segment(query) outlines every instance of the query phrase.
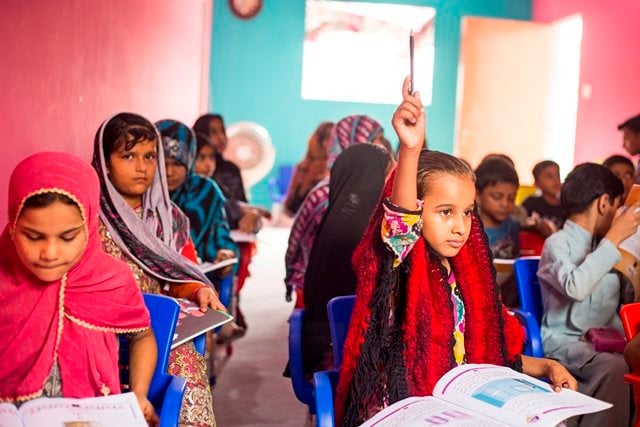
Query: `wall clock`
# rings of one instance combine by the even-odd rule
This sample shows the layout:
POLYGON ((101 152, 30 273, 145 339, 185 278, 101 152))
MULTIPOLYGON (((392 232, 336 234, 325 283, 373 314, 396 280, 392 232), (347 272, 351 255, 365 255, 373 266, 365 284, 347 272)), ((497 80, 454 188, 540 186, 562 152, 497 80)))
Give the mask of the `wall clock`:
POLYGON ((258 14, 262 7, 263 0, 229 0, 229 5, 232 11, 238 18, 245 19, 249 19, 254 17, 258 14))

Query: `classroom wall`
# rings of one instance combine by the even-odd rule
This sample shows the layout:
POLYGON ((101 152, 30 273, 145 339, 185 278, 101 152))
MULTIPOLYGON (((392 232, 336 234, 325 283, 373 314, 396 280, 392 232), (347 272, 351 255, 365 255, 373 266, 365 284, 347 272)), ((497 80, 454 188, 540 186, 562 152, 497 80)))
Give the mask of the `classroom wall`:
POLYGON ((165 0, 161 2, 150 0, 120 0, 98 1, 74 0, 32 0, 5 2, 0 13, 0 99, 0 133, 4 150, 0 160, 0 224, 6 221, 7 185, 10 173, 17 162, 28 154, 43 150, 55 150, 72 152, 88 160, 91 155, 94 134, 102 121, 112 114, 122 111, 138 112, 152 120, 171 117, 191 122, 206 108, 207 98, 212 0, 165 0))
POLYGON ((600 161, 614 153, 626 154, 623 148, 621 135, 617 130, 617 125, 633 115, 640 113, 640 59, 636 46, 640 37, 640 26, 637 21, 640 14, 640 2, 636 0, 616 0, 612 2, 603 2, 599 0, 532 0, 533 20, 547 23, 579 12, 583 19, 583 33, 581 59, 580 88, 576 134, 575 164, 590 161, 600 161))
MULTIPOLYGON (((396 106, 337 102, 311 101, 302 99, 300 93, 305 4, 304 0, 268 0, 257 17, 247 21, 237 19, 231 12, 226 1, 215 1, 214 6, 213 34, 211 55, 210 110, 224 114, 227 124, 242 121, 253 121, 267 128, 277 150, 276 164, 293 164, 300 160, 305 151, 308 138, 320 121, 327 120, 335 121, 349 114, 365 113, 380 121, 391 141, 396 143, 389 120, 396 106)), ((431 6, 437 8, 435 40, 435 62, 432 105, 428 109, 428 139, 431 148, 452 152, 454 133, 457 72, 460 43, 460 22, 463 15, 496 17, 530 20, 531 0, 367 0, 377 2, 431 6)), ((268 204, 268 187, 265 180, 252 189, 253 202, 268 204)))

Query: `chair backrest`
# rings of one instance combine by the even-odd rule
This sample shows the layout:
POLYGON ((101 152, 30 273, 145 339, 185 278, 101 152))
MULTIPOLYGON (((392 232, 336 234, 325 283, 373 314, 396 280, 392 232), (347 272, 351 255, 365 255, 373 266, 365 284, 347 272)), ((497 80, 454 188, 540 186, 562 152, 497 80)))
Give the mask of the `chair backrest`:
POLYGON ((341 365, 343 350, 355 301, 355 295, 349 295, 336 297, 330 300, 327 304, 327 308, 330 331, 333 347, 334 363, 335 369, 339 369, 341 365))
POLYGON ((517 309, 510 310, 516 317, 525 330, 525 347, 523 351, 523 354, 534 357, 544 357, 540 332, 539 324, 529 312, 517 309))
POLYGON ((637 333, 640 332, 640 302, 623 305, 620 310, 620 315, 625 334, 627 341, 629 341, 634 338, 637 333))
POLYGON ((514 270, 520 303, 520 308, 532 314, 540 326, 542 316, 542 304, 539 281, 538 282, 537 273, 540 257, 523 257, 515 260, 514 265, 514 270))
POLYGON ((314 392, 314 384, 305 378, 304 367, 302 357, 302 327, 304 316, 304 309, 295 309, 292 314, 289 320, 289 337, 288 341, 289 351, 289 368, 293 390, 295 395, 298 400, 309 407, 309 411, 313 416, 316 412, 314 392))

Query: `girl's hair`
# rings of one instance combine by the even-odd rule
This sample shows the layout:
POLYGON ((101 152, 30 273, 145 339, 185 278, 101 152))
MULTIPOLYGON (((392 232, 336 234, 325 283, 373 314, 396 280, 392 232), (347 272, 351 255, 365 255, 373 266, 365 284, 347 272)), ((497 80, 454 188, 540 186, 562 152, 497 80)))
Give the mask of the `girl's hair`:
POLYGON ((214 145, 211 142, 208 136, 205 134, 201 132, 196 132, 196 145, 197 143, 196 153, 198 153, 206 146, 211 147, 215 155, 217 152, 214 145))
POLYGON ((210 122, 214 120, 218 120, 221 122, 222 126, 226 133, 225 125, 223 118, 220 114, 206 114, 199 117, 195 122, 193 126, 193 130, 197 133, 200 132, 206 135, 209 135, 209 126, 210 122))
POLYGON ((66 195, 61 193, 50 191, 52 192, 41 193, 33 195, 29 197, 24 201, 21 213, 25 210, 29 208, 43 208, 52 205, 54 202, 58 201, 67 205, 78 207, 77 203, 72 199, 66 195))
POLYGON ((467 163, 460 159, 451 155, 441 152, 423 149, 420 154, 418 165, 417 182, 417 194, 419 199, 423 199, 431 188, 434 179, 442 176, 446 174, 453 175, 460 177, 467 177, 475 182, 475 175, 472 169, 467 163))
POLYGON ((145 118, 139 115, 131 113, 120 113, 112 118, 105 127, 103 137, 103 149, 104 157, 108 160, 111 154, 124 146, 124 150, 131 150, 135 145, 144 141, 153 141, 157 143, 157 131, 153 124, 145 118))

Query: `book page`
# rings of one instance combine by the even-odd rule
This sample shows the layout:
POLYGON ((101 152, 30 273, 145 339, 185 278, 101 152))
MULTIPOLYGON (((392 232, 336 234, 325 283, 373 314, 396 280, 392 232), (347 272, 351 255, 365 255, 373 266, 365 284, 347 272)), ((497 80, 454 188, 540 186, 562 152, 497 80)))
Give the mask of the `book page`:
POLYGON ((386 427, 403 426, 416 427, 444 425, 448 426, 483 427, 505 426, 506 425, 485 417, 431 396, 425 397, 411 397, 395 403, 386 408, 364 423, 360 427, 386 427))
POLYGON ((202 273, 206 273, 223 268, 230 265, 235 264, 239 261, 237 257, 232 257, 234 258, 229 258, 219 262, 214 263, 208 262, 203 263, 198 266, 202 273))
POLYGON ((0 427, 23 427, 23 425, 19 415, 16 406, 10 403, 0 403, 0 427))
MULTIPOLYGON (((635 231, 637 232, 623 241, 618 245, 623 259, 617 263, 614 268, 624 275, 632 284, 635 292, 636 298, 640 295, 640 231, 635 231)), ((629 194, 625 202, 625 206, 630 206, 640 201, 640 185, 634 184, 630 190, 629 194)))
POLYGON ((175 300, 181 305, 173 341, 171 345, 171 350, 201 334, 232 321, 234 317, 225 312, 208 308, 206 312, 202 312, 198 304, 189 300, 180 298, 175 300))
POLYGON ((24 427, 40 427, 45 426, 68 427, 119 427, 123 426, 140 427, 146 427, 147 425, 133 392, 101 397, 80 399, 58 398, 40 398, 25 403, 20 407, 19 412, 22 418, 24 427))
POLYGON ((452 369, 439 380, 434 389, 434 395, 451 402, 514 426, 526 426, 530 424, 547 425, 555 425, 572 416, 601 411, 609 408, 613 405, 567 389, 558 393, 553 391, 549 384, 505 367, 485 364, 467 364, 452 369))
POLYGON ((237 230, 231 230, 230 232, 230 236, 233 241, 237 243, 249 242, 253 242, 257 241, 257 237, 255 233, 247 233, 236 229, 237 230))

